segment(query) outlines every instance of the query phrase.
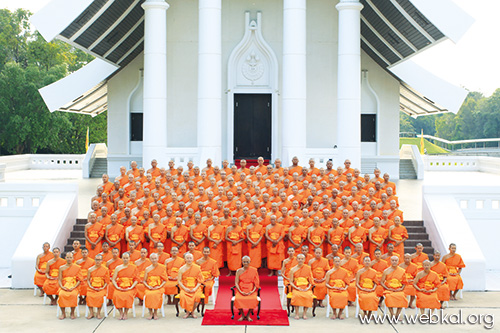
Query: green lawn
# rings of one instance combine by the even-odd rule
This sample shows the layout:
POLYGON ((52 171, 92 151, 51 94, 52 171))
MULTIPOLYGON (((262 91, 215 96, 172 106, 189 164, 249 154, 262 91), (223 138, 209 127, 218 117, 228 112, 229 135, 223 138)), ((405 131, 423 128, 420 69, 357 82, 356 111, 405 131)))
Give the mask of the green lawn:
MULTIPOLYGON (((424 140, 424 146, 426 150, 427 154, 446 154, 449 152, 448 151, 432 143, 425 139, 424 140)), ((402 148, 400 147, 404 144, 416 145, 420 150, 420 138, 400 138, 400 143, 399 147, 402 148)))

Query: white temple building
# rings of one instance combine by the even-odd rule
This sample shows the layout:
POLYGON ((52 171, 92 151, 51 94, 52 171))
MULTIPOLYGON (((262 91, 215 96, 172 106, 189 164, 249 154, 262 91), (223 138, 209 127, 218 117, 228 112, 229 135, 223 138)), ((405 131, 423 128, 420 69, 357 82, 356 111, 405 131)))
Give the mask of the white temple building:
POLYGON ((399 178, 399 110, 415 115, 449 111, 457 112, 467 92, 453 86, 417 66, 410 57, 448 38, 456 43, 473 21, 449 0, 308 0, 54 0, 33 16, 32 21, 46 40, 60 39, 95 56, 95 60, 77 72, 40 90, 49 110, 85 113, 93 116, 108 110, 108 174, 118 175, 119 167, 136 160, 146 165, 154 158, 164 167, 171 158, 182 164, 190 160, 201 166, 209 156, 217 165, 223 160, 256 159, 259 155, 271 160, 281 158, 286 166, 297 155, 303 165, 311 157, 320 165, 330 158, 339 166, 347 157, 365 173, 377 167, 399 178))

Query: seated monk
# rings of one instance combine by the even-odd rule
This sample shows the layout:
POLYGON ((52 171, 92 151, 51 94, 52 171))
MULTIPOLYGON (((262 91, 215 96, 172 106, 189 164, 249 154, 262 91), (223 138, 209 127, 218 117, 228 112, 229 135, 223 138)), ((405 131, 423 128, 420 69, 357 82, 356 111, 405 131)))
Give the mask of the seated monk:
POLYGON ((260 286, 258 271, 255 267, 250 266, 251 260, 249 256, 244 256, 242 259, 242 268, 240 268, 236 271, 235 284, 236 289, 234 301, 234 306, 238 311, 241 316, 238 321, 248 320, 246 321, 253 321, 249 316, 252 311, 257 307, 258 303, 257 291, 260 286))
POLYGON ((310 266, 304 264, 306 259, 304 254, 297 255, 297 265, 290 270, 289 280, 292 288, 292 292, 291 305, 295 307, 295 319, 299 319, 299 307, 301 306, 304 308, 303 313, 303 319, 307 319, 307 311, 313 304, 313 298, 312 287, 314 282, 310 266))
POLYGON ((43 289, 44 293, 48 296, 51 301, 51 305, 56 305, 58 296, 59 286, 58 284, 59 268, 67 262, 64 259, 60 258, 60 249, 56 247, 53 250, 53 259, 49 260, 47 263, 46 275, 46 279, 43 285, 43 289))
POLYGON ((149 320, 153 319, 155 320, 159 319, 157 313, 163 304, 164 286, 167 280, 166 270, 165 265, 158 263, 158 254, 154 253, 150 255, 151 265, 146 268, 144 276, 143 283, 145 287, 145 295, 144 302, 145 306, 149 311, 149 320))
POLYGON ((192 253, 186 253, 184 259, 186 263, 179 269, 178 276, 178 284, 180 289, 179 298, 179 304, 187 313, 183 316, 184 320, 190 316, 193 318, 197 318, 194 312, 200 302, 202 294, 202 287, 203 277, 200 266, 199 266, 193 262, 194 259, 192 253))
POLYGON ((440 261, 441 255, 439 251, 435 250, 433 256, 433 260, 431 263, 431 270, 438 274, 441 283, 439 287, 437 292, 438 298, 441 304, 442 309, 444 302, 450 301, 450 294, 449 287, 447 282, 448 276, 448 271, 446 265, 440 261))
POLYGON ((393 255, 390 259, 391 266, 384 271, 380 280, 381 284, 384 289, 384 294, 386 306, 389 308, 390 315, 398 320, 402 309, 408 307, 408 302, 404 291, 406 283, 406 277, 405 270, 398 266, 399 261, 399 257, 393 255))
POLYGON ((125 252, 122 256, 123 263, 115 268, 112 280, 114 286, 113 301, 114 306, 118 309, 120 316, 119 320, 124 320, 128 319, 128 312, 130 308, 132 308, 136 292, 135 288, 138 282, 137 267, 129 262, 130 258, 129 253, 125 252))
POLYGON ((418 271, 417 265, 411 262, 411 255, 408 253, 404 255, 404 262, 400 264, 401 268, 405 269, 406 279, 407 283, 404 291, 406 296, 410 296, 410 298, 408 307, 412 309, 416 307, 413 304, 415 300, 416 295, 416 291, 413 286, 413 282, 416 275, 418 271))
POLYGON ((110 281, 109 273, 107 268, 102 264, 103 260, 102 254, 97 254, 95 257, 95 265, 89 268, 87 275, 87 294, 86 301, 89 308, 89 314, 87 319, 92 319, 94 316, 98 319, 102 319, 101 313, 101 309, 103 304, 104 298, 107 294, 107 288, 110 281), (94 313, 94 307, 97 310, 94 313))
POLYGON ((413 285, 417 292, 416 306, 420 309, 422 315, 426 309, 439 309, 441 306, 437 295, 437 291, 441 283, 438 274, 430 270, 431 264, 429 260, 424 260, 422 264, 423 266, 423 271, 420 271, 416 276, 414 280, 413 285))
POLYGON ((38 288, 40 292, 40 296, 44 296, 43 285, 47 278, 46 275, 47 262, 55 257, 51 251, 50 253, 50 245, 47 241, 43 245, 43 252, 37 256, 36 261, 35 268, 36 270, 34 278, 34 283, 38 288))
POLYGON ((168 279, 166 283, 164 288, 165 290, 165 294, 168 298, 168 304, 172 304, 171 296, 175 296, 177 293, 177 287, 178 273, 181 267, 185 264, 185 260, 179 255, 179 249, 175 246, 171 248, 171 257, 165 262, 168 279))
POLYGON ((332 309, 332 315, 331 319, 345 319, 342 315, 344 309, 348 304, 348 294, 347 290, 351 279, 351 275, 349 271, 345 269, 340 266, 341 262, 341 258, 338 256, 333 256, 333 268, 327 272, 325 277, 326 281, 326 287, 328 291, 329 298, 329 302, 332 309))
POLYGON ((212 295, 212 290, 214 283, 215 278, 219 277, 220 274, 218 266, 217 260, 210 258, 210 252, 211 252, 209 247, 205 247, 203 250, 203 257, 197 260, 196 264, 200 266, 204 280, 203 281, 204 286, 205 304, 207 304, 210 295, 212 295))
POLYGON ((363 315, 368 318, 371 317, 373 311, 377 311, 379 302, 379 298, 376 293, 377 285, 377 273, 371 266, 371 261, 368 255, 363 258, 363 262, 364 266, 357 272, 356 277, 356 285, 358 292, 358 301, 360 309, 363 311, 363 315))
POLYGON ((418 267, 420 270, 423 266, 423 261, 427 260, 429 259, 427 254, 423 252, 424 247, 423 247, 422 243, 417 243, 415 248, 416 250, 416 252, 411 255, 412 260, 413 264, 414 262, 418 267))
POLYGON ((143 305, 143 301, 146 289, 143 283, 146 268, 150 266, 152 262, 148 258, 148 252, 147 248, 143 247, 140 251, 140 258, 132 262, 137 268, 138 276, 138 282, 136 286, 136 296, 139 300, 139 305, 143 305))
POLYGON ((460 255, 456 253, 456 244, 451 243, 449 247, 450 253, 446 254, 442 259, 443 263, 447 266, 448 272, 448 284, 450 291, 450 300, 457 300, 456 295, 460 289, 463 289, 463 281, 460 275, 462 269, 466 267, 460 255))
MULTIPOLYGON (((297 261, 295 255, 295 250, 293 246, 290 246, 287 251, 289 257, 282 261, 281 275, 283 279, 283 281, 284 287, 288 286, 290 282, 289 281, 289 273, 291 269, 292 268, 297 265, 297 261)), ((284 288, 282 292, 286 292, 286 288, 284 288)))
POLYGON ((75 263, 81 268, 82 282, 80 285, 79 290, 79 297, 80 295, 79 305, 85 305, 86 303, 87 289, 87 273, 89 268, 93 266, 94 266, 94 259, 88 257, 88 249, 84 248, 82 249, 81 250, 82 258, 78 260, 75 260, 75 263))
POLYGON ((81 270, 79 266, 73 263, 73 252, 68 252, 65 257, 67 263, 59 268, 58 279, 59 291, 58 304, 61 309, 61 315, 58 319, 66 319, 65 307, 70 307, 70 318, 75 320, 75 309, 78 305, 78 296, 79 290, 78 288, 82 280, 81 270))

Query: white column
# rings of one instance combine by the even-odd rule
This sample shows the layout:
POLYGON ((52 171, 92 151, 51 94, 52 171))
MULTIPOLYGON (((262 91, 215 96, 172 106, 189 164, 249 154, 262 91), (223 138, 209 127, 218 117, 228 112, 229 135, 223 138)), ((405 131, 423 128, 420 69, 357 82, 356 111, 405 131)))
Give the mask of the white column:
POLYGON ((306 143, 306 58, 306 0, 284 0, 283 17, 283 66, 282 101, 282 157, 283 165, 291 165, 291 160, 293 156, 298 156, 301 164, 307 164, 305 153, 306 143))
POLYGON ((361 117, 361 67, 360 44, 360 12, 363 6, 358 0, 340 0, 336 7, 339 12, 338 58, 337 107, 337 127, 338 165, 343 165, 344 159, 350 159, 352 163, 352 167, 357 168, 361 168, 361 139, 360 135, 361 117))
POLYGON ((221 0, 199 0, 199 19, 198 64, 198 98, 197 121, 197 141, 199 152, 199 165, 205 165, 205 161, 210 157, 215 165, 221 165, 222 123, 221 98, 222 83, 221 32, 221 0))
POLYGON ((144 117, 143 122, 143 166, 148 169, 152 159, 157 159, 159 164, 163 166, 168 165, 167 156, 165 156, 165 149, 167 146, 167 30, 166 11, 170 6, 163 0, 147 0, 142 6, 145 11, 144 54, 144 84, 143 107, 144 117))

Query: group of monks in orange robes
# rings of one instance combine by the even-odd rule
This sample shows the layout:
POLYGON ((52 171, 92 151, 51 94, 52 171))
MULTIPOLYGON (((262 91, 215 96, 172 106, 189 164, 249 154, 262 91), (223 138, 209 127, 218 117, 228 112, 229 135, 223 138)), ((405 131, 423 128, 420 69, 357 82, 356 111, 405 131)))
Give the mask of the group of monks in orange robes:
MULTIPOLYGON (((89 259, 94 259, 99 253, 111 279, 107 282, 108 301, 113 300, 116 287, 112 280, 115 268, 123 264, 120 254, 129 251, 131 264, 138 267, 138 276, 135 288, 138 297, 142 300, 148 288, 143 281, 147 268, 151 266, 150 255, 156 252, 159 265, 165 265, 166 279, 160 283, 170 303, 170 297, 177 294, 178 274, 185 262, 183 255, 188 252, 192 254, 196 265, 205 247, 209 248, 209 258, 213 260, 211 278, 204 278, 205 291, 210 293, 215 270, 227 266, 231 274, 240 267, 242 256, 250 255, 250 266, 255 268, 266 267, 275 275, 280 269, 286 285, 294 280, 287 274, 298 264, 295 256, 285 259, 288 247, 301 252, 305 255, 304 265, 311 267, 311 284, 315 286, 313 294, 320 302, 335 289, 335 293, 348 295, 348 302, 356 301, 356 273, 363 268, 363 257, 370 256, 370 268, 376 271, 376 280, 380 281, 383 271, 390 267, 390 258, 396 255, 408 281, 413 281, 425 257, 419 249, 411 256, 409 265, 404 260, 404 242, 408 237, 394 184, 376 168, 373 177, 367 174, 361 177, 358 169, 351 168, 349 160, 335 170, 331 161, 327 162, 326 168, 316 168, 312 158, 308 167, 299 166, 295 156, 290 167, 282 167, 279 159, 272 165, 264 165, 264 158, 258 158, 258 166, 247 168, 243 159, 239 168, 224 161, 222 167, 213 166, 210 158, 203 170, 189 162, 186 170, 169 162, 168 168, 159 168, 154 159, 147 171, 132 162, 130 171, 123 167, 113 183, 105 174, 92 201, 85 232, 85 241, 89 259), (340 267, 348 271, 348 282, 343 287, 335 272, 331 279, 335 256, 340 258, 340 267)), ((53 282, 60 260, 47 253, 37 259, 36 286, 47 284, 47 295, 57 295, 58 289, 53 282), (42 279, 50 259, 53 264, 42 279)), ((446 279, 453 299, 462 285, 459 274, 463 264, 456 254, 442 260, 448 270, 455 267, 446 279)), ((403 291, 407 296, 411 296, 410 306, 418 292, 410 286, 403 291)), ((383 292, 379 287, 377 291, 379 298, 383 292)), ((154 310, 149 317, 157 318, 154 310)), ((84 269, 89 270, 90 260, 84 269)))

